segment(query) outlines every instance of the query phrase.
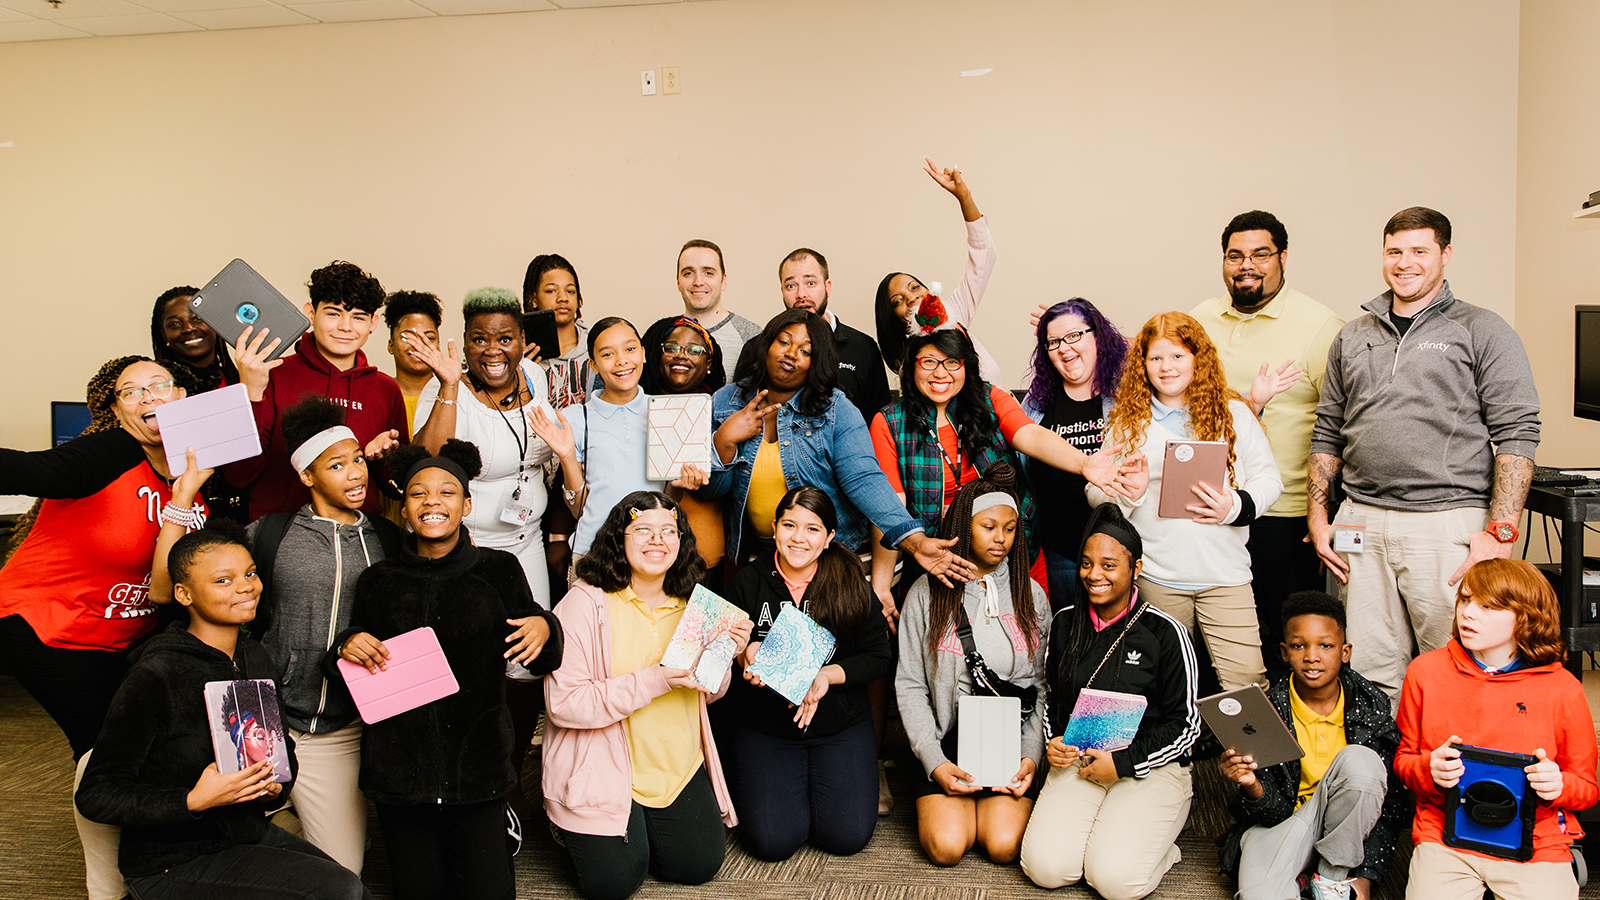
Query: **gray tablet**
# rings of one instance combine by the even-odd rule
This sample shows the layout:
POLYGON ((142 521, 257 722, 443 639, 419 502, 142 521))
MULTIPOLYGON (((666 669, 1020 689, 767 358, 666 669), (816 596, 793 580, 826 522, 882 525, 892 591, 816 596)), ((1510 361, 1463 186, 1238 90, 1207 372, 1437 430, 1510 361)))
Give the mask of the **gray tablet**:
POLYGON ((311 325, 310 320, 291 302, 241 259, 234 259, 191 299, 190 304, 193 311, 226 341, 231 349, 246 327, 253 327, 252 335, 259 334, 263 328, 270 329, 266 344, 281 338, 281 343, 269 354, 269 358, 276 358, 292 349, 298 339, 311 325))
POLYGON ((1304 754, 1291 728, 1282 720, 1261 688, 1254 684, 1202 698, 1199 702, 1199 711, 1223 748, 1233 748, 1237 754, 1250 757, 1261 768, 1302 758, 1304 754))

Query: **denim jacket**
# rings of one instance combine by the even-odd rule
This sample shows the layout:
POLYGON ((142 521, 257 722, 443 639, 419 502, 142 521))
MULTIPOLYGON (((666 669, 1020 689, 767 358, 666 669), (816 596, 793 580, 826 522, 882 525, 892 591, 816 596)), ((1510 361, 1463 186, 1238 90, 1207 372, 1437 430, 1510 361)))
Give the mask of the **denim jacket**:
MULTIPOLYGON (((804 392, 803 388, 779 409, 777 427, 780 459, 788 488, 810 485, 826 492, 838 510, 837 542, 855 550, 867 539, 869 522, 883 531, 887 545, 896 546, 911 534, 924 531, 922 524, 911 517, 894 493, 875 456, 866 422, 844 393, 835 388, 830 406, 819 418, 803 415, 797 404, 804 392)), ((715 452, 709 483, 701 492, 710 498, 732 494, 734 502, 725 504, 729 557, 737 559, 744 534, 751 473, 761 438, 760 434, 741 443, 734 459, 724 464, 715 452)), ((713 431, 748 402, 749 396, 736 382, 719 389, 713 397, 712 426, 713 431)))

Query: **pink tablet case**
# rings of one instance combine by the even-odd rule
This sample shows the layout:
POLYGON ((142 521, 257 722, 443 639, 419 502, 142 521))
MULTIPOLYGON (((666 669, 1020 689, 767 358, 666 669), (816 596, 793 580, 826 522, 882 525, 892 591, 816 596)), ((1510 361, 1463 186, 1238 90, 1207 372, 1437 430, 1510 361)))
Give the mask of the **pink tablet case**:
POLYGON ((371 724, 458 692, 459 687, 432 627, 422 627, 383 641, 390 654, 386 669, 374 674, 362 666, 340 658, 338 664, 363 721, 371 724))
POLYGON ((1186 507, 1199 501, 1192 488, 1202 481, 1214 489, 1224 491, 1228 488, 1227 473, 1228 445, 1223 441, 1168 441, 1165 447, 1158 511, 1158 517, 1192 519, 1194 515, 1186 507))
POLYGON ((260 455, 262 451, 259 434, 246 388, 240 383, 212 391, 165 403, 157 407, 155 413, 171 474, 176 477, 187 469, 186 449, 192 446, 196 452, 197 463, 203 470, 260 455))

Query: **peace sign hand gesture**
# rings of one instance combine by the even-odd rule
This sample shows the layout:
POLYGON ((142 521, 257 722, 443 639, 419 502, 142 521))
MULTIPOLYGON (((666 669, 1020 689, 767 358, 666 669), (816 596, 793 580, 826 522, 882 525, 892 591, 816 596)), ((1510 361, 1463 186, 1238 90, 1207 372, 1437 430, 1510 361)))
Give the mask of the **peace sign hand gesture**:
POLYGON ((727 418, 717 430, 713 441, 723 462, 730 462, 737 451, 737 446, 747 440, 763 433, 767 417, 780 408, 782 404, 761 405, 769 391, 763 390, 756 393, 749 403, 727 418))

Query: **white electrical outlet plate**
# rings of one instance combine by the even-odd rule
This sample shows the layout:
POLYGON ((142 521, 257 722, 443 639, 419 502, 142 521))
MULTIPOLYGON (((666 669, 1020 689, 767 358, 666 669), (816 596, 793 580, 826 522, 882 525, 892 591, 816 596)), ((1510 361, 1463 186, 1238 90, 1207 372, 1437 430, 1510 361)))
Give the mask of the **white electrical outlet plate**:
POLYGON ((642 95, 647 96, 654 96, 657 92, 656 75, 655 70, 643 70, 641 74, 642 95))

